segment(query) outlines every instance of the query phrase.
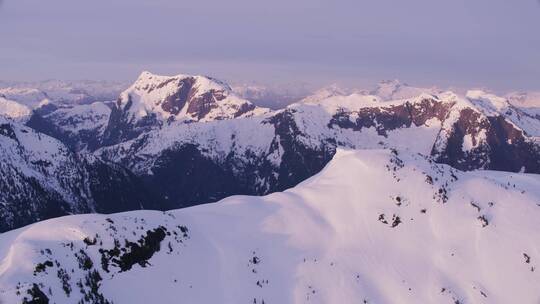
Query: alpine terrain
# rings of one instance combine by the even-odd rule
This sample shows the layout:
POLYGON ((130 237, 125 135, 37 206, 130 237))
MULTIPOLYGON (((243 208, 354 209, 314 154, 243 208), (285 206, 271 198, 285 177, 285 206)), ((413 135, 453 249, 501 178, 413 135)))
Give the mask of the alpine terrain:
POLYGON ((321 172, 289 190, 261 197, 233 196, 217 203, 166 212, 138 211, 109 215, 77 215, 48 220, 5 233, 0 236, 0 299, 5 303, 499 303, 538 303, 540 278, 537 224, 540 216, 540 176, 535 174, 483 171, 465 172, 437 162, 430 156, 393 149, 367 149, 355 151, 338 149, 331 160, 321 172))
POLYGON ((44 100, 35 103, 14 101, 5 96, 0 98, 1 128, 0 138, 2 180, 0 229, 4 231, 49 218, 68 214, 93 212, 108 213, 141 209, 167 210, 214 202, 232 195, 264 195, 289 189, 321 171, 335 155, 337 149, 396 149, 421 154, 435 161, 463 171, 488 170, 511 172, 540 173, 540 117, 534 103, 528 102, 528 95, 514 93, 504 98, 482 90, 471 90, 463 94, 431 88, 417 88, 395 81, 385 81, 372 90, 345 90, 332 86, 278 110, 260 107, 240 96, 225 83, 210 77, 185 75, 163 76, 144 71, 135 82, 121 93, 115 101, 44 100))

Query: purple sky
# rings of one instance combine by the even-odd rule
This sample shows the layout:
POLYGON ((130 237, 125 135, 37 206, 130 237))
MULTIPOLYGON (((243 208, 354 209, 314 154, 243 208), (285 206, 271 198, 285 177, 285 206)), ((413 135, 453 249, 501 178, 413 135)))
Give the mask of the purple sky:
POLYGON ((363 85, 381 80, 398 78, 416 85, 466 86, 484 86, 499 90, 516 89, 540 89, 540 2, 536 0, 276 0, 269 1, 251 0, 99 0, 85 1, 63 0, 0 0, 0 80, 86 79, 131 80, 143 69, 165 74, 186 73, 208 74, 231 81, 254 81, 262 83, 305 82, 316 84, 341 83, 348 85, 363 85))

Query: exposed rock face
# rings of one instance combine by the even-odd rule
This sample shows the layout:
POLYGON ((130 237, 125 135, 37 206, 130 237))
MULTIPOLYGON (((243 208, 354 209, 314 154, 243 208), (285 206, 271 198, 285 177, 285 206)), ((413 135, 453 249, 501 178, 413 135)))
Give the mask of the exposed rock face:
POLYGON ((533 173, 540 173, 540 146, 531 139, 526 137, 524 132, 508 121, 502 115, 485 117, 471 109, 463 109, 460 113, 458 120, 450 126, 449 130, 445 130, 448 135, 447 137, 440 137, 432 152, 438 162, 445 163, 462 170, 486 169, 515 172, 521 171, 533 173))
MULTIPOLYGON (((173 115, 178 115, 183 108, 190 97, 191 92, 194 84, 196 80, 192 76, 184 79, 179 82, 179 87, 177 92, 165 98, 165 100, 162 104, 162 109, 167 112, 173 115)), ((158 89, 164 86, 169 82, 173 80, 171 79, 159 85, 158 89)))
POLYGON ((386 136, 387 132, 401 128, 409 128, 412 126, 424 126, 429 119, 436 119, 443 122, 454 103, 447 103, 431 98, 426 98, 414 103, 406 102, 402 104, 385 107, 368 107, 355 111, 339 110, 332 118, 328 127, 334 127, 336 126, 340 128, 351 129, 355 131, 360 131, 365 128, 375 128, 378 134, 382 136, 386 136))

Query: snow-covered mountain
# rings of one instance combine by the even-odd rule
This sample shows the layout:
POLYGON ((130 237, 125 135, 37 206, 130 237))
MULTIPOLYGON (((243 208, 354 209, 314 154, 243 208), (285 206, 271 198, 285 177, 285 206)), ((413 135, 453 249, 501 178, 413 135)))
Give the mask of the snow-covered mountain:
POLYGON ((465 170, 485 169, 540 173, 540 148, 537 137, 540 120, 523 114, 516 107, 499 108, 492 96, 486 93, 471 92, 468 97, 447 92, 439 95, 423 94, 414 98, 391 101, 383 101, 377 96, 355 94, 347 96, 334 96, 323 100, 297 103, 283 109, 252 117, 196 123, 174 121, 118 144, 101 148, 95 154, 110 161, 123 164, 162 192, 165 198, 178 206, 183 206, 212 201, 235 194, 264 194, 287 189, 318 172, 331 158, 337 148, 370 149, 385 147, 403 148, 435 157, 438 161, 465 170))
POLYGON ((103 138, 103 145, 109 145, 132 139, 144 132, 161 127, 165 123, 170 123, 174 121, 197 121, 204 122, 254 116, 262 114, 270 110, 257 107, 250 102, 235 95, 229 86, 215 79, 203 76, 178 75, 174 76, 161 76, 152 74, 148 72, 143 72, 132 86, 121 94, 112 110, 111 117, 103 138))
POLYGON ((36 108, 45 100, 58 104, 66 104, 70 105, 77 104, 86 104, 98 101, 108 101, 115 100, 120 93, 127 87, 126 83, 119 82, 97 81, 70 81, 49 80, 38 82, 14 82, 0 81, 0 95, 4 95, 9 99, 23 104, 31 108, 36 108))
POLYGON ((218 203, 167 212, 138 211, 113 215, 79 215, 46 221, 0 235, 0 301, 7 303, 172 303, 180 301, 188 303, 516 303, 536 303, 540 300, 538 262, 539 258, 537 225, 540 214, 540 179, 538 175, 486 171, 462 172, 422 155, 395 150, 338 151, 324 170, 293 189, 263 197, 234 196, 218 203))
POLYGON ((0 177, 0 228, 1 232, 45 219, 75 213, 100 212, 107 213, 147 208, 152 209, 164 208, 158 197, 148 190, 140 179, 121 166, 101 160, 92 155, 75 153, 61 142, 12 120, 0 116, 0 177))

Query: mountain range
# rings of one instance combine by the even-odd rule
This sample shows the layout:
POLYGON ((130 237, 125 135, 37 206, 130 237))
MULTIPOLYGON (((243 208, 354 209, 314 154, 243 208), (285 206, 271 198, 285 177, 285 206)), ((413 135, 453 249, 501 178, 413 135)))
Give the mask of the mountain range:
POLYGON ((463 94, 435 89, 416 88, 394 81, 383 82, 373 91, 345 91, 335 87, 327 88, 277 111, 261 107, 240 96, 228 84, 210 77, 185 75, 161 76, 144 71, 134 83, 118 95, 116 101, 95 101, 88 103, 57 101, 38 102, 33 106, 4 97, 0 98, 2 175, 14 178, 2 180, 2 221, 0 229, 4 231, 44 219, 68 214, 94 212, 107 213, 140 209, 166 210, 213 202, 234 195, 263 195, 288 189, 316 174, 327 165, 339 148, 356 149, 399 149, 428 156, 438 163, 449 165, 456 169, 467 171, 483 169, 513 172, 540 173, 540 112, 523 95, 515 94, 510 97, 502 97, 480 90, 471 90, 463 94))
POLYGON ((52 82, 46 87, 8 86, 0 90, 0 303, 253 303, 538 303, 538 218, 540 210, 540 108, 535 93, 512 93, 502 96, 483 90, 455 92, 433 88, 418 88, 396 81, 384 81, 372 90, 349 90, 330 85, 280 108, 266 107, 247 98, 249 90, 240 90, 212 77, 186 75, 162 76, 144 71, 135 82, 119 91, 101 83, 87 89, 77 84, 52 82), (98 93, 106 87, 115 92, 115 98, 98 93))

